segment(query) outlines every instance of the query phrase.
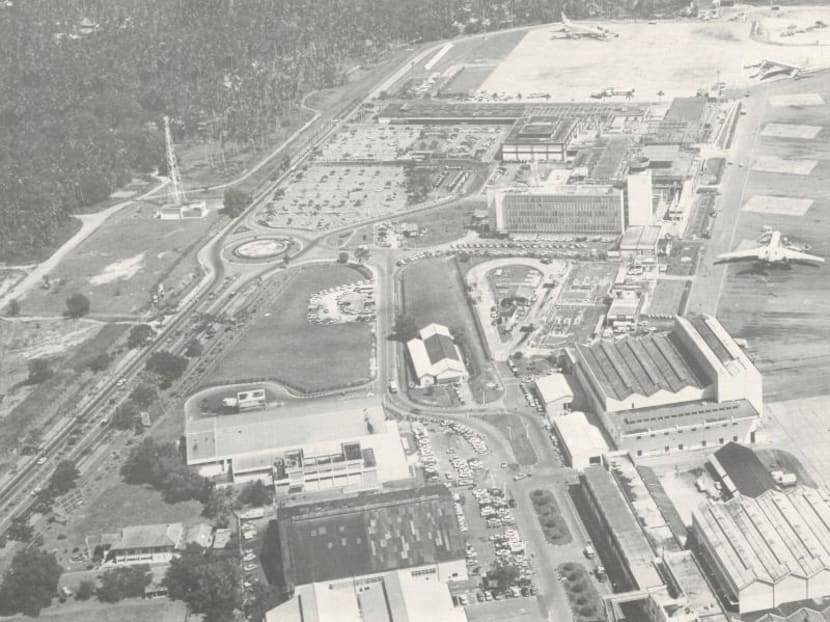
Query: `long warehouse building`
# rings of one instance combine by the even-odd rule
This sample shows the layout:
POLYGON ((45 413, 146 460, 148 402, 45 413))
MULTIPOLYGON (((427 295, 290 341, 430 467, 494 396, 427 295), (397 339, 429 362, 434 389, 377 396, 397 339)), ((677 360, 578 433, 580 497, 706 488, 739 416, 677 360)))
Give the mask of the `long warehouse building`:
POLYGON ((714 316, 702 315, 690 318, 676 317, 672 332, 576 346, 569 354, 574 373, 584 389, 591 408, 596 412, 618 449, 626 449, 638 456, 721 446, 729 442, 754 442, 754 435, 763 406, 761 374, 714 316))
POLYGON ((693 530, 699 551, 705 565, 727 597, 743 613, 772 609, 783 604, 830 596, 830 491, 800 485, 786 494, 772 489, 755 498, 740 495, 726 502, 712 502, 693 513, 693 530))

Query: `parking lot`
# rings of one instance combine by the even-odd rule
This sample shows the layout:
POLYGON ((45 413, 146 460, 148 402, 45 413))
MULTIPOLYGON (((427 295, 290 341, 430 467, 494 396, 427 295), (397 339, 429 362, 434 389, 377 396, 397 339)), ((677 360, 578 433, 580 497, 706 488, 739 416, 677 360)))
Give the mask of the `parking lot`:
MULTIPOLYGON (((453 586, 453 594, 457 605, 464 606, 477 602, 485 602, 534 595, 533 573, 523 538, 516 527, 515 502, 503 488, 498 487, 497 480, 484 463, 483 457, 489 453, 486 443, 482 437, 464 424, 445 420, 436 419, 426 424, 418 422, 411 424, 418 451, 418 458, 428 481, 443 481, 451 488, 460 528, 467 538, 466 557, 470 580, 453 586), (509 567, 505 572, 497 569, 509 567)), ((503 463, 498 466, 500 479, 526 477, 517 471, 518 465, 503 463)))
POLYGON ((296 228, 310 230, 322 230, 350 224, 361 220, 390 216, 403 210, 407 204, 404 169, 400 166, 336 166, 313 165, 294 174, 288 183, 277 190, 272 199, 258 215, 263 224, 275 228, 296 228))

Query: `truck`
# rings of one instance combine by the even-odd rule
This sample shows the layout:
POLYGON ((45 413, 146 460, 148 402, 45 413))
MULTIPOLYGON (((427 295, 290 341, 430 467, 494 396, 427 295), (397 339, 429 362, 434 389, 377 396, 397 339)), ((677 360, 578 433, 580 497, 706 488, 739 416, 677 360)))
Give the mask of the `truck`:
POLYGON ((396 380, 392 379, 394 380, 389 380, 388 385, 388 389, 390 393, 397 393, 399 389, 396 380))
POLYGON ((795 486, 797 482, 797 477, 794 473, 781 470, 772 470, 770 473, 774 481, 781 487, 788 487, 795 486))

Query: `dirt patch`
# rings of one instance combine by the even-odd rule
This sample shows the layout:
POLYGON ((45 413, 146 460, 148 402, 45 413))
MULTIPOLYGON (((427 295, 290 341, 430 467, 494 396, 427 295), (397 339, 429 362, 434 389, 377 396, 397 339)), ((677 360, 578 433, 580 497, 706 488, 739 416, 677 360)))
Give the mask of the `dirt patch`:
POLYGON ((145 252, 107 265, 101 272, 94 276, 89 280, 92 285, 97 286, 113 282, 117 280, 127 280, 131 278, 140 270, 144 263, 145 252))

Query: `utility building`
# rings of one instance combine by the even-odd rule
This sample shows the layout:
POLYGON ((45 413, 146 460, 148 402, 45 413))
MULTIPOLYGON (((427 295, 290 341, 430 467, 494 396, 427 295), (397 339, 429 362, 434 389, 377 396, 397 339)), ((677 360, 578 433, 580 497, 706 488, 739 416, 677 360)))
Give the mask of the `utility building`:
POLYGON ((579 128, 579 120, 568 118, 536 116, 520 119, 516 123, 503 143, 501 152, 503 161, 530 161, 534 160, 557 161, 562 162, 566 160, 568 146, 576 135, 579 128))
POLYGON ((628 175, 627 180, 627 226, 644 226, 651 225, 653 220, 653 198, 652 175, 651 170, 647 169, 644 171, 628 175))
POLYGON ((729 442, 753 442, 759 417, 763 410, 761 374, 714 316, 702 315, 690 318, 676 317, 672 332, 576 346, 569 354, 574 372, 582 386, 590 404, 618 448, 630 450, 637 456, 721 446, 729 442))

